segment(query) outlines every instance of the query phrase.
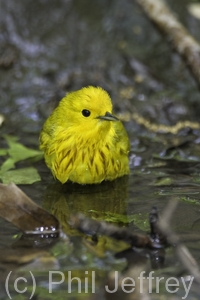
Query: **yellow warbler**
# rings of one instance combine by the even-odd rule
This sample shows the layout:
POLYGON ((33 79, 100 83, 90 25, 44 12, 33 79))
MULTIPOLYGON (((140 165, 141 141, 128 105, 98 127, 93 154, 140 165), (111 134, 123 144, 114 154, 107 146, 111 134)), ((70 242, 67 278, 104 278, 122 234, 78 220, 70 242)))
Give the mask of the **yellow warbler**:
POLYGON ((44 151, 44 155, 47 166, 50 168, 54 176, 62 183, 64 183, 69 180, 81 184, 88 184, 99 183, 105 180, 111 180, 129 173, 129 167, 128 154, 130 145, 128 137, 122 123, 112 113, 112 102, 107 92, 99 87, 88 86, 77 91, 71 92, 66 95, 48 118, 44 124, 40 136, 40 148, 44 151))

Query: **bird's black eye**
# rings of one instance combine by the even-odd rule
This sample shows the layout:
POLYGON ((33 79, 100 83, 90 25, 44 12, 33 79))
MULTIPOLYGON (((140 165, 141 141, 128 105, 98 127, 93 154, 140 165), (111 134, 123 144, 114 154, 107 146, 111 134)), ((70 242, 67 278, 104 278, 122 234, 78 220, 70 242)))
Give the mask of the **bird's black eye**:
POLYGON ((82 115, 85 117, 89 117, 91 113, 89 110, 85 109, 82 110, 82 115))

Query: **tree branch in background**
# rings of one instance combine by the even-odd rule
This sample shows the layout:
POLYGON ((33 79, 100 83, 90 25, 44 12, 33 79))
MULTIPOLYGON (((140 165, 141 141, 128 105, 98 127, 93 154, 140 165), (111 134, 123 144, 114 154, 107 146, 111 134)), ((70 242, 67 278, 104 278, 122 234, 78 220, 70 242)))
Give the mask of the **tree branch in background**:
POLYGON ((176 18, 172 11, 167 6, 164 1, 160 0, 135 0, 142 8, 147 15, 159 29, 162 33, 166 35, 168 39, 172 44, 179 55, 181 55, 186 62, 187 65, 191 71, 198 85, 200 86, 200 45, 190 34, 187 30, 176 18))

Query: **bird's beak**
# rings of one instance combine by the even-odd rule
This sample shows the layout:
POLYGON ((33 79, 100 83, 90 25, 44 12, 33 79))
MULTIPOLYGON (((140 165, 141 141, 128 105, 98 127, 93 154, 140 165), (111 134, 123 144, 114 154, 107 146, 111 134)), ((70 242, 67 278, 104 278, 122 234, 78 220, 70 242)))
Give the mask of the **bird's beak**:
POLYGON ((119 119, 110 113, 109 112, 105 112, 107 113, 103 116, 99 116, 98 118, 103 120, 112 121, 119 121, 119 119))

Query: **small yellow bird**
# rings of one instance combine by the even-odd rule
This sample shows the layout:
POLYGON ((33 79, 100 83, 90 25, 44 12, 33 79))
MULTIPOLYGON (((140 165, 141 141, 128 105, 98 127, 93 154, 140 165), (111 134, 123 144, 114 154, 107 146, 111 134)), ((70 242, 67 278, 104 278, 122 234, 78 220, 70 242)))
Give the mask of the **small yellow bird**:
POLYGON ((128 156, 130 145, 127 133, 119 119, 112 114, 112 102, 107 92, 99 87, 88 86, 77 91, 71 92, 66 95, 48 118, 44 124, 40 136, 40 147, 44 152, 45 162, 55 176, 62 184, 69 180, 81 184, 89 184, 100 183, 104 180, 113 180, 124 175, 129 174, 129 163, 128 156))

